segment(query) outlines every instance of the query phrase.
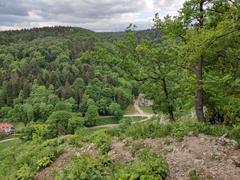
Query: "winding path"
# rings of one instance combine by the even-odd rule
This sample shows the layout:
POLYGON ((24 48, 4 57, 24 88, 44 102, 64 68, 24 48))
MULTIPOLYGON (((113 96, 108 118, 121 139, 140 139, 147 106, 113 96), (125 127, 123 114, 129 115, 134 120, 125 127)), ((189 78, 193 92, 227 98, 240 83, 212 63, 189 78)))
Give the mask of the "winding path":
MULTIPOLYGON (((134 100, 134 105, 135 113, 122 116, 125 117, 141 117, 145 118, 145 119, 138 121, 133 122, 132 124, 137 123, 139 123, 147 121, 151 119, 154 115, 154 114, 145 113, 140 107, 139 104, 139 97, 134 100)), ((108 125, 103 125, 91 127, 89 129, 107 128, 114 128, 119 126, 119 124, 106 124, 108 125)), ((10 141, 17 139, 18 138, 10 138, 12 139, 7 139, 0 141, 0 143, 2 143, 10 141)), ((114 117, 112 116, 106 116, 105 118, 114 117)))
POLYGON ((16 138, 11 138, 9 139, 1 140, 0 143, 2 143, 12 141, 18 139, 16 138))
MULTIPOLYGON (((150 120, 154 115, 155 114, 150 114, 146 113, 140 108, 139 103, 139 97, 135 99, 134 102, 134 108, 136 112, 137 113, 125 115, 122 117, 144 117, 145 119, 138 121, 132 123, 132 124, 137 123, 144 122, 150 120)), ((119 124, 106 124, 108 125, 104 125, 91 127, 89 129, 107 128, 114 128, 119 126, 119 124)), ((110 116, 109 116, 107 117, 112 117, 110 116)))

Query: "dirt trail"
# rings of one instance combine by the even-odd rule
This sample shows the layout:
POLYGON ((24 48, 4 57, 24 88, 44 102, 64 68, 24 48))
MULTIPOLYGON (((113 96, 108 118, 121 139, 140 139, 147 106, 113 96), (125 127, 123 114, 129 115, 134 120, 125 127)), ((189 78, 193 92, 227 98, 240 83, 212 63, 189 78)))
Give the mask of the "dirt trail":
MULTIPOLYGON (((135 110, 137 113, 125 115, 122 117, 145 117, 145 119, 138 121, 132 123, 138 123, 147 121, 151 119, 154 115, 155 114, 150 114, 146 113, 143 111, 141 109, 139 105, 139 98, 137 97, 134 101, 134 106, 135 110)), ((98 126, 90 127, 90 129, 108 128, 114 128, 119 126, 119 124, 106 124, 108 125, 104 125, 98 126)), ((111 117, 113 116, 109 116, 107 117, 111 117)))
POLYGON ((34 178, 37 180, 52 180, 55 172, 59 170, 61 170, 65 168, 67 164, 67 163, 71 157, 75 154, 75 150, 72 148, 68 148, 70 149, 65 150, 65 152, 58 157, 50 166, 44 169, 37 173, 36 177, 34 178))
POLYGON ((2 143, 15 140, 18 138, 11 138, 9 139, 1 140, 0 143, 2 143))

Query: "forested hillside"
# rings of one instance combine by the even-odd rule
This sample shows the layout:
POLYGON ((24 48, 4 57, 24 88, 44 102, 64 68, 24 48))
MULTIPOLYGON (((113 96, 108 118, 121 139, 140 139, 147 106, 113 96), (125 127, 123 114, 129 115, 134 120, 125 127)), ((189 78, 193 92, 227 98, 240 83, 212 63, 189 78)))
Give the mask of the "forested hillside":
POLYGON ((132 23, 124 32, 97 32, 75 27, 50 27, 0 32, 0 122, 7 122, 16 125, 15 133, 9 134, 0 131, 0 139, 11 137, 13 139, 0 141, 0 179, 117 179, 121 180, 154 179, 211 179, 238 180, 240 176, 240 75, 240 2, 236 0, 189 0, 184 3, 177 16, 161 18, 155 13, 153 29, 138 31, 132 23), (24 123, 21 129, 16 126, 24 123), (148 107, 140 104, 150 104, 148 107))
MULTIPOLYGON (((117 66, 117 51, 113 45, 100 39, 96 33, 78 28, 55 27, 51 28, 36 29, 10 32, 8 36, 10 40, 8 45, 1 45, 1 69, 0 73, 1 85, 0 96, 1 107, 0 114, 1 118, 6 120, 23 122, 26 124, 32 121, 45 121, 53 111, 65 110, 71 112, 79 112, 84 116, 90 106, 101 115, 112 115, 109 109, 111 105, 118 111, 124 110, 132 101, 134 93, 137 94, 137 83, 133 81, 126 81, 125 72, 117 66)), ((1 35, 5 36, 8 32, 2 32, 1 35)))

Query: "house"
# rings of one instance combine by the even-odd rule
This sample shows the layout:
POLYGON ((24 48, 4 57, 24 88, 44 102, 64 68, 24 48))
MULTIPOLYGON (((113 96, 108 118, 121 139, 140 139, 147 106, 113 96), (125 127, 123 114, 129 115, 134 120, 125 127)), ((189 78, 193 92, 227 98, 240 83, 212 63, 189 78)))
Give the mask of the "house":
POLYGON ((6 123, 0 123, 0 131, 2 131, 6 133, 10 133, 14 131, 15 129, 15 128, 12 124, 6 123))

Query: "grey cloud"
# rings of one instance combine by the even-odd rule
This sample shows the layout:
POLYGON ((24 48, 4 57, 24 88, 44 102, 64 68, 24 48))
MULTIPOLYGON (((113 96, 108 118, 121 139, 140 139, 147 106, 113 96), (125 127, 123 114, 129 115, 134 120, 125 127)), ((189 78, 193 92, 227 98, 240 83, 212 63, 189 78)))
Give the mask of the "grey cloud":
MULTIPOLYGON (((137 16, 142 13, 149 10, 147 6, 147 1, 153 1, 155 6, 165 6, 178 1, 176 0, 134 0, 0 0, 0 26, 14 25, 23 26, 31 26, 41 24, 47 25, 49 22, 49 25, 54 24, 65 25, 86 26, 94 30, 99 29, 103 29, 110 28, 111 30, 111 25, 113 25, 112 29, 121 27, 126 26, 130 23, 131 19, 128 18, 124 19, 124 22, 120 21, 123 17, 131 17, 135 15, 137 16)), ((140 19, 139 24, 144 27, 144 23, 148 25, 144 19, 140 19)), ((152 14, 156 13, 153 10, 152 14)))
POLYGON ((6 1, 8 0, 4 0, 0 1, 0 14, 3 15, 3 14, 8 15, 24 16, 28 15, 28 9, 25 5, 21 3, 21 1, 16 0, 12 0, 6 1))

